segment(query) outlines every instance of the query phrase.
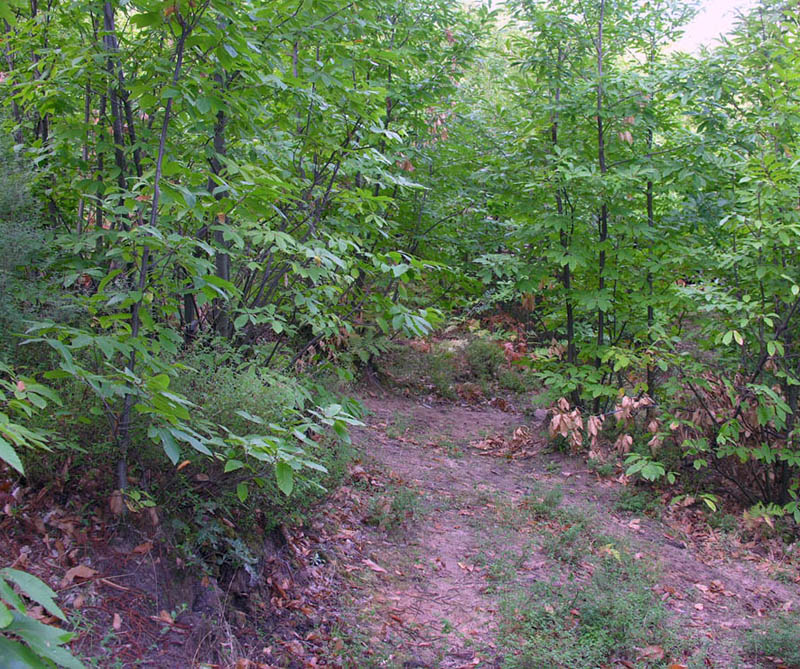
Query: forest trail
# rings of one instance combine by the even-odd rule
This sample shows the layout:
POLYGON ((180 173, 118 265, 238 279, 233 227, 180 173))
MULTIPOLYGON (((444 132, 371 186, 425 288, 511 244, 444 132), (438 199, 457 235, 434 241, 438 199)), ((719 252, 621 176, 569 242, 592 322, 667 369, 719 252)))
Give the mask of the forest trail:
POLYGON ((800 608, 800 586, 776 572, 776 555, 755 555, 754 547, 692 520, 700 511, 683 507, 659 519, 646 516, 647 507, 623 478, 600 478, 579 459, 548 450, 543 411, 534 417, 489 406, 463 406, 389 394, 361 398, 370 413, 364 426, 353 433, 354 442, 363 455, 363 477, 377 488, 370 513, 377 526, 369 532, 366 566, 354 591, 347 593, 361 639, 349 647, 351 666, 427 667, 494 667, 593 666, 593 625, 627 637, 611 667, 755 667, 742 653, 745 635, 761 617, 800 608), (381 470, 389 477, 382 482, 370 478, 369 472, 381 470))

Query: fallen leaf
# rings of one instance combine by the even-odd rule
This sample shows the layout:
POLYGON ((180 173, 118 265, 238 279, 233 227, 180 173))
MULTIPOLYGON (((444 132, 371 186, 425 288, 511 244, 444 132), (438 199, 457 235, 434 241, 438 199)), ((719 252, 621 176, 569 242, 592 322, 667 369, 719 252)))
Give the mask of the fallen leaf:
POLYGON ((82 595, 78 595, 74 600, 71 606, 75 609, 80 609, 85 603, 85 599, 82 595))
POLYGON ((148 541, 138 545, 133 549, 133 553, 139 554, 143 554, 147 553, 151 551, 153 547, 153 543, 148 541))
POLYGON ((383 568, 373 561, 365 558, 361 561, 365 564, 372 570, 378 573, 387 574, 388 572, 383 568))
POLYGON ((62 588, 69 586, 77 579, 85 580, 94 576, 97 572, 97 571, 85 565, 77 565, 67 571, 61 585, 62 588))
POLYGON ((120 631, 122 624, 122 619, 119 613, 114 613, 113 617, 112 628, 116 631, 120 631))
POLYGON ((183 461, 177 465, 176 470, 176 471, 180 471, 189 465, 191 461, 189 460, 185 460, 183 461))
POLYGON ((668 669, 688 669, 688 665, 675 663, 671 663, 673 664, 668 665, 668 669))
POLYGON ((656 645, 644 647, 638 657, 639 660, 658 661, 663 659, 665 655, 665 652, 663 648, 656 645))
POLYGON ((115 515, 121 515, 123 511, 124 507, 123 495, 120 490, 115 490, 111 495, 109 499, 109 507, 111 512, 115 515))

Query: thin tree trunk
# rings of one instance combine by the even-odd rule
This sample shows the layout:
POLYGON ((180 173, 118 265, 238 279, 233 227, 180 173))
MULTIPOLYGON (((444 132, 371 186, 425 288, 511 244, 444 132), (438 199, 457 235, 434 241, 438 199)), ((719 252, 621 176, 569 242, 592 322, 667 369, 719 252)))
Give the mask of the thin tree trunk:
MULTIPOLYGON (((225 129, 227 121, 224 111, 220 110, 217 114, 214 129, 213 145, 215 154, 210 161, 212 172, 208 180, 208 191, 213 193, 218 184, 213 177, 222 174, 222 162, 218 159, 226 154, 225 129)), ((222 230, 216 229, 213 234, 217 249, 215 257, 216 276, 226 281, 230 281, 230 255, 222 250, 227 246, 222 230)), ((227 308, 220 298, 215 303, 215 328, 222 337, 230 338, 233 334, 232 324, 227 308)), ((217 84, 221 90, 224 86, 224 74, 216 73, 214 77, 217 84)), ((223 192, 215 194, 215 199, 219 200, 223 199, 223 192)), ((227 224, 227 216, 223 215, 219 223, 227 224)))
MULTIPOLYGON (((117 440, 119 447, 119 459, 117 465, 117 485, 120 490, 127 488, 127 457, 131 439, 131 413, 135 397, 133 393, 129 393, 125 397, 117 432, 117 440)), ((160 183, 173 98, 169 97, 166 104, 161 130, 153 184, 153 197, 149 220, 149 225, 154 228, 157 221, 160 196, 160 183)), ((176 61, 171 84, 176 86, 180 76, 186 40, 192 27, 182 21, 182 31, 176 47, 176 61)), ((146 243, 142 249, 140 261, 138 284, 139 295, 143 297, 146 286, 150 252, 149 247, 146 243)), ((131 307, 131 334, 134 339, 138 337, 141 325, 142 297, 131 307)), ((128 368, 133 374, 136 364, 135 348, 130 356, 128 368)))
MULTIPOLYGON (((603 190, 605 187, 603 178, 607 171, 605 152, 603 112, 603 29, 605 6, 605 0, 601 0, 596 43, 597 83, 596 117, 598 148, 598 160, 603 190)), ((602 300, 605 287, 605 273, 606 255, 605 244, 608 237, 608 208, 605 192, 601 192, 602 202, 598 217, 598 240, 599 244, 598 267, 598 294, 602 300)), ((597 354, 595 358, 595 366, 598 370, 601 366, 601 350, 604 344, 605 318, 606 314, 603 306, 598 305, 597 318, 597 354)), ((600 409, 600 400, 598 396, 593 403, 593 413, 598 413, 600 409)))
MULTIPOLYGON (((605 4, 605 0, 601 0, 596 47, 597 57, 597 74, 598 78, 596 111, 597 115, 598 161, 601 177, 607 173, 605 153, 603 113, 603 28, 605 4)), ((608 206, 603 192, 603 200, 600 211, 598 223, 599 227, 598 291, 601 295, 605 288, 605 278, 604 274, 606 259, 605 243, 608 237, 608 206)), ((604 344, 605 310, 601 305, 598 309, 597 326, 597 344, 599 350, 604 344)), ((600 367, 599 351, 596 360, 596 367, 600 367)))
MULTIPOLYGON (((89 152, 89 125, 91 110, 91 83, 87 80, 85 93, 84 108, 84 119, 85 137, 81 155, 84 164, 88 164, 89 152)), ((83 234, 84 226, 85 200, 81 195, 78 206, 76 230, 78 235, 83 234)))
MULTIPOLYGON (((652 344, 653 339, 652 335, 652 331, 654 323, 654 314, 653 297, 654 293, 653 284, 653 276, 652 269, 648 268, 647 276, 648 296, 647 318, 648 328, 648 343, 652 344)), ((655 226, 654 215, 654 199, 653 184, 652 180, 648 179, 646 192, 648 228, 651 236, 651 245, 653 239, 652 234, 655 226)), ((655 366, 651 361, 647 367, 647 392, 652 398, 655 391, 655 366)), ((653 136, 652 129, 648 131, 648 148, 652 148, 652 140, 653 136)))

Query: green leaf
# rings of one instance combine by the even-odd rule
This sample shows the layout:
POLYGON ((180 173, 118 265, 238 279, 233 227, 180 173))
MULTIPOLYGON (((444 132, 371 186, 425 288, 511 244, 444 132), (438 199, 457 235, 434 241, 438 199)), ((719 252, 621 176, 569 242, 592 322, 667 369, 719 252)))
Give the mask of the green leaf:
POLYGON ((238 499, 243 503, 245 502, 247 498, 249 493, 247 484, 241 481, 237 486, 236 491, 238 499))
POLYGON ((46 664, 29 648, 18 642, 0 636, 0 655, 3 669, 51 669, 52 665, 46 664))
POLYGON ((292 468, 285 461, 281 461, 276 464, 275 469, 277 483, 279 488, 286 496, 290 495, 293 489, 294 481, 294 476, 292 468))
POLYGON ((244 467, 244 464, 241 460, 231 459, 226 462, 224 469, 224 473, 228 473, 240 469, 244 467))
POLYGON ((14 607, 18 611, 25 614, 26 610, 25 602, 22 599, 8 583, 0 576, 0 599, 14 607))
POLYGON ((11 612, 5 604, 0 600, 0 629, 8 627, 13 621, 13 616, 11 612))
POLYGON ((8 4, 5 0, 0 0, 0 19, 4 19, 11 26, 15 26, 15 17, 8 4))
POLYGON ((49 586, 36 577, 26 572, 10 568, 0 569, 0 576, 12 581, 31 599, 42 606, 52 615, 62 620, 66 621, 66 616, 55 602, 56 594, 49 586))
POLYGON ((244 410, 236 410, 235 413, 246 420, 253 423, 258 424, 263 424, 264 420, 258 416, 251 414, 244 410))
POLYGON ((13 446, 0 435, 0 458, 24 476, 25 473, 22 463, 13 446))
POLYGON ((23 639, 31 648, 35 652, 41 656, 69 669, 85 669, 83 664, 73 657, 70 653, 60 646, 73 638, 73 634, 57 628, 40 623, 19 614, 14 614, 15 621, 6 629, 23 639))
POLYGON ((180 457, 180 449, 169 429, 158 428, 156 431, 165 453, 173 465, 176 465, 180 457))
POLYGON ((162 17, 161 12, 156 11, 145 13, 137 14, 131 17, 131 21, 136 25, 143 28, 152 26, 162 22, 162 17))

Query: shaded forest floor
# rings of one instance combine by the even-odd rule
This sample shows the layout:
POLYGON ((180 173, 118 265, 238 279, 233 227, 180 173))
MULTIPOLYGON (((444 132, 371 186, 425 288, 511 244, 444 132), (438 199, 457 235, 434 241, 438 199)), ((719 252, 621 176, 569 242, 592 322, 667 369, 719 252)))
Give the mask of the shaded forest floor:
MULTIPOLYGON (((219 582, 187 573, 178 581, 175 556, 165 549, 157 517, 148 526, 147 513, 132 532, 111 525, 103 509, 68 510, 63 493, 54 488, 1 491, 7 514, 0 524, 2 564, 23 567, 48 581, 58 592, 78 636, 71 646, 90 666, 103 667, 397 667, 464 668, 471 667, 788 667, 779 644, 754 644, 752 632, 764 624, 796 652, 798 639, 790 637, 800 609, 800 573, 796 556, 786 555, 778 538, 761 537, 741 526, 741 515, 712 527, 705 509, 691 498, 684 505, 666 506, 658 494, 624 477, 618 462, 590 470, 585 460, 554 450, 546 435, 547 412, 533 409, 531 392, 492 397, 468 380, 448 402, 422 384, 403 382, 390 363, 359 395, 368 410, 364 426, 353 431, 354 455, 342 485, 317 507, 305 527, 285 527, 267 538, 258 565, 219 582)), ((424 352, 400 349, 400 365, 412 380, 432 365, 424 352)))

